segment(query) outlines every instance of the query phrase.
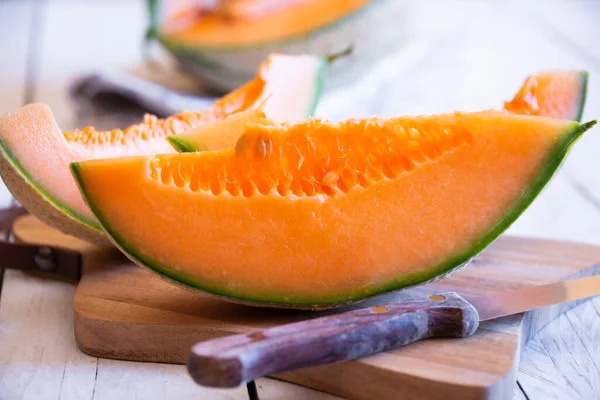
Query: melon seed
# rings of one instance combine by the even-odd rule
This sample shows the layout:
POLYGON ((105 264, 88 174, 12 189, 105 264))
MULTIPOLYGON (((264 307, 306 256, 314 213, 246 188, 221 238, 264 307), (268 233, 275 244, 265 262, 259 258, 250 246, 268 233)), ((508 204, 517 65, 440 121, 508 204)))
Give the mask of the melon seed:
POLYGON ((238 140, 236 143, 235 148, 235 152, 236 156, 242 156, 244 153, 246 149, 247 143, 247 139, 246 135, 242 135, 238 140))
POLYGON ((265 159, 263 158, 267 158, 270 154, 272 150, 272 143, 270 139, 264 139, 260 137, 257 139, 256 146, 256 151, 259 157, 265 159))
POLYGON ((339 177, 339 175, 334 171, 329 171, 323 176, 322 183, 324 185, 329 185, 327 186, 334 184, 339 177))

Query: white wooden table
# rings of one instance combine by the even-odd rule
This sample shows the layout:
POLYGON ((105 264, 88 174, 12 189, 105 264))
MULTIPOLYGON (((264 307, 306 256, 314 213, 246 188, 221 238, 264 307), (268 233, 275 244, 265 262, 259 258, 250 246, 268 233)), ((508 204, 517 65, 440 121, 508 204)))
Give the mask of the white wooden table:
MULTIPOLYGON (((585 119, 600 117, 600 1, 589 0, 504 2, 498 1, 409 1, 408 18, 398 25, 413 37, 375 71, 353 87, 326 97, 318 113, 332 116, 380 114, 386 116, 500 107, 502 101, 511 97, 527 74, 544 69, 557 68, 588 69, 591 76, 585 119)), ((165 398, 246 399, 245 388, 229 391, 204 389, 194 385, 182 366, 114 361, 87 356, 76 348, 73 333, 71 304, 74 287, 67 283, 45 280, 8 270, 4 272, 0 295, 0 399, 161 399, 165 398)), ((0 113, 37 100, 49 103, 64 130, 78 124, 67 96, 67 87, 75 76, 99 68, 129 68, 142 63, 141 40, 146 21, 145 0, 70 1, 66 0, 0 1, 0 113)), ((515 399, 600 399, 600 299, 596 299, 559 318, 537 335, 524 350, 515 399)), ((548 189, 509 231, 514 234, 579 241, 600 244, 600 134, 596 129, 580 142, 548 189)), ((336 397, 269 379, 257 382, 262 399, 332 399, 336 397)), ((0 206, 8 203, 9 195, 0 184, 0 206)))

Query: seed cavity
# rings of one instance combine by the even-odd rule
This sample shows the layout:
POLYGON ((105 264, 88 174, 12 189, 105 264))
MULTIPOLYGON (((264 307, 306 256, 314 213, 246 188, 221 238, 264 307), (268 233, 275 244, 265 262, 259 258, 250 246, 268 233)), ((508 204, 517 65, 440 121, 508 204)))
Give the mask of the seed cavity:
POLYGON ((367 122, 355 121, 346 121, 337 126, 314 120, 291 126, 281 124, 274 129, 269 125, 248 125, 232 151, 210 151, 189 155, 160 155, 149 159, 148 174, 149 178, 162 184, 185 188, 194 192, 205 192, 217 195, 227 193, 233 196, 250 197, 255 195, 272 196, 335 196, 349 192, 356 188, 366 188, 383 180, 393 180, 418 168, 422 164, 431 162, 474 140, 472 135, 464 129, 437 125, 430 126, 417 120, 412 127, 408 122, 391 122, 384 120, 372 119, 367 122))
POLYGON ((251 197, 255 192, 255 185, 251 182, 244 181, 241 185, 240 185, 242 189, 242 193, 244 197, 251 197))
POLYGON ((323 185, 330 186, 334 184, 338 180, 339 176, 335 171, 329 171, 323 176, 322 183, 323 185))
POLYGON ((116 144, 127 145, 138 142, 164 138, 164 137, 181 133, 202 123, 213 121, 220 116, 217 112, 213 114, 197 112, 184 112, 165 119, 158 119, 155 115, 146 114, 142 122, 131 126, 125 129, 115 129, 108 131, 98 131, 91 127, 87 127, 83 129, 62 133, 67 142, 87 146, 97 146, 102 147, 116 144))
POLYGON ((302 179, 300 183, 300 186, 304 195, 313 196, 316 194, 316 190, 312 183, 306 179, 302 179))
POLYGON ((273 186, 268 182, 264 180, 260 181, 256 184, 256 186, 257 188, 259 193, 263 195, 268 195, 271 191, 273 186))
POLYGON ((163 183, 167 184, 171 184, 172 182, 172 174, 169 168, 169 164, 167 162, 167 165, 162 169, 160 174, 161 180, 163 183))
POLYGON ((278 185, 277 186, 277 193, 281 196, 287 196, 289 193, 289 187, 285 185, 281 184, 280 184, 278 185))
POLYGON ((371 186, 371 182, 369 180, 363 173, 359 173, 358 175, 357 173, 357 179, 358 185, 364 188, 371 186))

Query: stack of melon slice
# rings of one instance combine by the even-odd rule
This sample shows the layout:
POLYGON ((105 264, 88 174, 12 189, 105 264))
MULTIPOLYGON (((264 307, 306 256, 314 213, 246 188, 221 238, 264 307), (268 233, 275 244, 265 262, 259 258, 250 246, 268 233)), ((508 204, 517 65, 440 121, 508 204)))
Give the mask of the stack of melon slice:
POLYGON ((18 111, 4 115, 0 121, 0 169, 4 180, 13 194, 30 212, 57 229, 96 244, 110 244, 96 219, 82 198, 69 170, 69 163, 84 160, 149 154, 172 153, 176 152, 167 141, 165 137, 188 131, 223 119, 227 116, 242 111, 258 107, 276 121, 296 121, 310 116, 315 110, 325 78, 327 67, 327 59, 305 55, 294 56, 274 55, 263 62, 254 79, 220 99, 209 109, 199 112, 183 112, 162 120, 148 114, 142 122, 122 130, 98 131, 91 127, 62 134, 49 107, 42 104, 31 104, 18 111))
POLYGON ((68 232, 99 242, 106 236, 133 261, 179 283, 228 300, 258 305, 311 309, 333 307, 446 276, 461 267, 499 236, 526 208, 551 178, 575 140, 595 123, 578 124, 585 100, 587 73, 555 72, 532 76, 504 110, 388 119, 371 118, 333 123, 318 118, 292 123, 312 109, 324 63, 314 59, 298 71, 309 90, 290 91, 283 81, 267 94, 260 77, 228 96, 204 113, 186 113, 161 121, 151 118, 124 131, 97 132, 90 128, 67 134, 60 133, 47 106, 33 105, 3 116, 0 122, 1 173, 10 189, 33 214, 68 232), (188 153, 175 153, 168 144, 188 153), (70 162, 73 175, 65 171, 70 162))

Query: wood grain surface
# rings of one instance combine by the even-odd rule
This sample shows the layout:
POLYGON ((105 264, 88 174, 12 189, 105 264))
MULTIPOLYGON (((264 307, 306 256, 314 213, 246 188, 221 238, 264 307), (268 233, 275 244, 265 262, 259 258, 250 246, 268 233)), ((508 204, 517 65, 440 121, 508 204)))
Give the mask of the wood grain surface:
MULTIPOLYGON (((86 353, 103 358, 174 363, 185 363, 191 346, 196 342, 237 333, 244 333, 348 310, 366 307, 387 306, 407 298, 427 296, 434 293, 454 291, 467 299, 526 286, 538 285, 575 277, 600 274, 600 247, 576 243, 509 237, 502 237, 468 267, 448 279, 370 300, 344 309, 321 312, 309 312, 252 308, 203 297, 168 282, 155 274, 133 265, 115 250, 100 249, 59 233, 29 215, 18 219, 14 226, 15 236, 25 242, 56 245, 80 251, 84 258, 84 270, 73 300, 75 336, 79 347, 86 353)), ((298 370, 275 375, 279 378, 351 399, 393 399, 400 395, 408 399, 453 399, 476 398, 503 399, 514 391, 521 348, 539 329, 575 304, 571 303, 482 323, 478 333, 465 339, 444 339, 419 342, 410 346, 358 360, 298 370), (371 386, 365 382, 378 382, 371 386)))

